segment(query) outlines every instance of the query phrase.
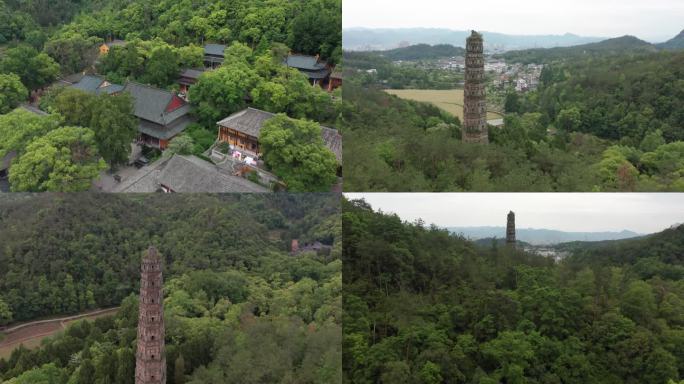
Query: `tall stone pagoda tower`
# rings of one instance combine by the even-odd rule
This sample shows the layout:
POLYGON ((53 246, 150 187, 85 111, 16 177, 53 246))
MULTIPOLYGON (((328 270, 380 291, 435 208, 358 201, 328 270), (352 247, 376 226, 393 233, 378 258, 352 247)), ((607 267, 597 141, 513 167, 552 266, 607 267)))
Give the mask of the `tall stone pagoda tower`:
POLYGON ((141 271, 139 313, 138 325, 135 382, 137 384, 166 384, 165 332, 163 317, 163 295, 162 291, 163 283, 161 258, 156 248, 150 247, 142 261, 141 271))
POLYGON ((475 31, 472 31, 471 36, 467 38, 466 45, 464 103, 462 141, 468 143, 488 143, 488 131, 486 117, 486 101, 484 61, 483 48, 483 36, 475 31))
POLYGON ((506 244, 509 245, 513 246, 517 243, 516 242, 515 215, 514 212, 510 211, 507 217, 506 240, 506 244))

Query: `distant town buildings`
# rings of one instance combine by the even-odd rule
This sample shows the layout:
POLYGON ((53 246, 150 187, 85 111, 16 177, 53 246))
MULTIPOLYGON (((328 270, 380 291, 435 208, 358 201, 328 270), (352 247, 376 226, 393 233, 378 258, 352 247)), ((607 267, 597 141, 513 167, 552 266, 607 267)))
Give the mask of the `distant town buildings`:
POLYGON ((538 88, 543 65, 539 64, 529 64, 525 65, 518 63, 513 64, 504 64, 506 66, 492 65, 493 71, 497 75, 493 81, 493 85, 498 88, 503 89, 510 87, 519 93, 535 90, 538 88))

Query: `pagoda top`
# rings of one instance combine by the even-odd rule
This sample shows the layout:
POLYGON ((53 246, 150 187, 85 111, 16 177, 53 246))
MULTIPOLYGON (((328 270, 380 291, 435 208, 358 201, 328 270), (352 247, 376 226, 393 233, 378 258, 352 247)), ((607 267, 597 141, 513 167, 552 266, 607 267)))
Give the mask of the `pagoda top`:
POLYGON ((144 258, 147 260, 159 260, 160 258, 159 254, 156 248, 157 247, 151 246, 148 249, 144 258))
POLYGON ((474 30, 471 30, 471 36, 469 37, 474 38, 482 39, 482 34, 481 34, 474 30))

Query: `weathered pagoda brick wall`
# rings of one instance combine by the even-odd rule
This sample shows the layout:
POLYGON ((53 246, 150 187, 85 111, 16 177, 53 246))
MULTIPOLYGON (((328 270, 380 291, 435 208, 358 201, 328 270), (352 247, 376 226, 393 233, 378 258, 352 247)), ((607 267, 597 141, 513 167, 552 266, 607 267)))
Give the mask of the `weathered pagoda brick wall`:
POLYGON ((463 142, 472 143, 488 143, 488 134, 486 116, 486 102, 485 79, 483 47, 483 40, 482 35, 473 30, 471 36, 467 38, 466 45, 466 57, 464 99, 464 116, 462 136, 463 142))
POLYGON ((166 363, 164 343, 165 337, 165 332, 163 316, 163 295, 162 291, 163 283, 161 258, 155 247, 150 247, 142 261, 141 271, 139 313, 138 325, 135 384, 166 384, 166 363))
POLYGON ((506 243, 510 245, 515 245, 516 243, 515 215, 514 212, 510 211, 507 217, 506 239, 506 243))

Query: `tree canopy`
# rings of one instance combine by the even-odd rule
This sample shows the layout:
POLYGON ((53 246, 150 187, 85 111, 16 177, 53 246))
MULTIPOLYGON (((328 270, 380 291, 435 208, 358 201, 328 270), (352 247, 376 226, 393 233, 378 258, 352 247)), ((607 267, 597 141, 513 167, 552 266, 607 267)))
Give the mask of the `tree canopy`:
POLYGON ((325 146, 321 134, 321 128, 318 123, 302 120, 295 120, 281 114, 268 120, 262 129, 259 140, 266 164, 278 177, 282 178, 289 190, 293 192, 312 191, 329 191, 336 178, 337 160, 333 152, 325 146))
POLYGON ((376 213, 365 201, 343 201, 343 236, 344 312, 343 363, 344 381, 351 383, 654 383, 678 382, 684 373, 683 337, 681 314, 684 309, 684 267, 680 255, 684 245, 684 225, 645 238, 599 243, 568 243, 569 256, 561 261, 509 247, 481 246, 434 226, 427 227, 421 222, 405 223, 395 215, 376 213))
POLYGON ((97 151, 94 132, 88 128, 76 127, 62 127, 51 131, 30 143, 22 154, 13 162, 10 174, 11 187, 14 192, 27 191, 38 192, 47 191, 70 192, 88 190, 91 186, 92 181, 97 178, 100 171, 104 170, 106 166, 97 151))
POLYGON ((28 45, 21 45, 16 47, 7 49, 0 60, 0 73, 13 73, 19 76, 22 82, 28 89, 33 90, 40 88, 50 83, 55 80, 60 71, 59 65, 46 53, 37 51, 36 49, 28 45))
POLYGON ((28 94, 28 91, 21 82, 20 78, 14 74, 8 74, 6 75, 0 74, 0 114, 6 114, 18 106, 21 101, 25 100, 28 94))
POLYGON ((23 109, 17 109, 7 114, 0 115, 0 135, 3 139, 0 143, 0 156, 3 157, 9 152, 14 151, 21 153, 25 151, 27 145, 34 139, 40 137, 57 128, 61 123, 60 118, 55 115, 40 116, 23 109))
POLYGON ((95 134, 94 138, 99 152, 103 159, 113 167, 119 164, 126 164, 131 150, 131 143, 138 134, 139 121, 134 114, 133 100, 131 95, 126 93, 115 95, 102 94, 96 95, 84 92, 77 89, 65 89, 56 96, 50 107, 57 111, 65 119, 65 123, 71 125, 89 127, 95 134))
POLYGON ((338 196, 330 194, 270 195, 114 195, 86 194, 8 195, 0 198, 0 262, 7 268, 0 271, 0 320, 3 315, 2 301, 7 303, 17 321, 63 313, 72 313, 96 307, 120 306, 115 316, 78 321, 43 341, 40 347, 31 350, 21 347, 14 350, 9 358, 0 360, 0 382, 41 382, 46 379, 48 383, 130 383, 134 379, 140 260, 149 244, 156 245, 163 259, 167 374, 167 383, 341 383, 341 228, 338 196), (319 241, 331 247, 329 251, 289 254, 289 244, 294 237, 304 242, 319 241))

